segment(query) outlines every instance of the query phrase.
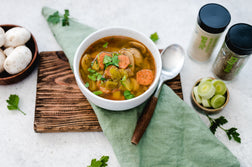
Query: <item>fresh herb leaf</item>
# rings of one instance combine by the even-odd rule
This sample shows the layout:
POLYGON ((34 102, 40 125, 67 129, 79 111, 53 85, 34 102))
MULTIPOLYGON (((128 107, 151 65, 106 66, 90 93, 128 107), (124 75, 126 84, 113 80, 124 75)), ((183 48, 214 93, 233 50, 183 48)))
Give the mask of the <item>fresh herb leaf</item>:
POLYGON ((107 47, 109 43, 107 41, 103 46, 103 48, 107 48, 107 47))
POLYGON ((69 16, 68 18, 69 14, 69 10, 65 9, 65 13, 63 18, 62 21, 62 26, 69 26, 69 16))
POLYGON ((91 73, 96 73, 96 71, 90 68, 88 68, 88 71, 91 73))
POLYGON ((102 81, 106 80, 107 79, 102 77, 101 80, 102 81))
POLYGON ((160 39, 159 38, 159 37, 156 31, 155 33, 154 33, 150 35, 150 39, 154 42, 155 42, 160 39))
POLYGON ((111 57, 107 55, 105 55, 103 60, 103 64, 105 64, 105 65, 112 62, 112 57, 111 57))
POLYGON ((107 165, 108 159, 109 161, 109 156, 103 156, 99 159, 101 160, 92 159, 91 163, 92 164, 86 167, 106 167, 107 165))
POLYGON ((88 78, 91 80, 96 81, 97 76, 95 75, 88 75, 88 78))
POLYGON ((94 91, 93 93, 96 95, 100 95, 104 93, 101 91, 94 91))
POLYGON ((101 80, 102 76, 102 75, 98 73, 97 75, 97 79, 98 81, 101 80))
POLYGON ((89 83, 87 81, 85 84, 86 89, 87 88, 89 87, 89 83))
POLYGON ((5 101, 8 103, 7 109, 8 108, 10 110, 17 110, 24 114, 25 115, 27 114, 25 113, 18 107, 19 101, 19 97, 18 96, 14 94, 15 95, 10 95, 8 100, 5 101))
POLYGON ((211 118, 209 115, 206 115, 208 118, 210 122, 210 126, 209 128, 214 135, 216 131, 216 130, 218 127, 226 132, 227 137, 228 135, 229 140, 231 140, 233 138, 236 142, 241 143, 241 138, 239 136, 241 135, 237 132, 237 128, 231 127, 233 128, 228 129, 224 129, 221 125, 223 125, 227 123, 228 122, 224 116, 222 116, 216 119, 211 118))
POLYGON ((90 80, 96 81, 99 81, 102 77, 102 75, 94 70, 90 68, 88 68, 88 71, 90 72, 90 76, 89 74, 88 77, 90 80))
POLYGON ((132 94, 131 93, 129 90, 125 90, 124 93, 125 100, 126 98, 127 100, 130 99, 134 98, 135 96, 132 94))
POLYGON ((113 53, 112 56, 113 57, 111 57, 107 55, 104 56, 103 63, 105 66, 105 68, 109 66, 109 65, 113 65, 119 67, 119 63, 118 54, 117 53, 113 53))
POLYGON ((60 22, 60 16, 58 11, 56 11, 56 12, 49 16, 47 20, 49 22, 53 24, 56 24, 60 22))
POLYGON ((227 130, 225 130, 226 133, 230 141, 232 138, 233 136, 233 138, 236 142, 241 143, 241 138, 239 137, 240 135, 237 131, 236 133, 237 128, 234 128, 234 127, 227 130))
POLYGON ((132 67, 131 63, 130 65, 129 63, 128 67, 132 67))
POLYGON ((220 117, 216 119, 215 118, 215 122, 219 125, 223 125, 227 123, 228 122, 224 116, 222 116, 220 117))
POLYGON ((69 24, 69 10, 67 9, 65 9, 65 13, 64 13, 63 17, 59 15, 59 12, 57 11, 48 17, 47 21, 53 24, 58 24, 61 20, 62 17, 62 26, 69 26, 70 22, 69 24))
POLYGON ((117 55, 112 57, 112 62, 115 66, 119 67, 119 60, 117 55))

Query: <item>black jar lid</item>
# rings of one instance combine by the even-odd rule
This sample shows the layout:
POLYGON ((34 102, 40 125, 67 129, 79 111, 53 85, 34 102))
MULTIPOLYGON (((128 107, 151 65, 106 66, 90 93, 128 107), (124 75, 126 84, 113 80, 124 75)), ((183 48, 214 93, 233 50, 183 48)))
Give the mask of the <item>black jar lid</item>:
POLYGON ((236 54, 243 55, 248 55, 252 54, 252 26, 248 24, 243 23, 239 23, 234 25, 228 30, 228 32, 225 38, 225 42, 229 49, 236 53, 236 54))
POLYGON ((223 32, 228 25, 231 19, 231 15, 230 14, 226 8, 218 4, 212 3, 208 4, 207 4, 202 7, 201 8, 198 15, 197 21, 200 27, 204 30, 210 33, 214 33, 215 34, 223 32))

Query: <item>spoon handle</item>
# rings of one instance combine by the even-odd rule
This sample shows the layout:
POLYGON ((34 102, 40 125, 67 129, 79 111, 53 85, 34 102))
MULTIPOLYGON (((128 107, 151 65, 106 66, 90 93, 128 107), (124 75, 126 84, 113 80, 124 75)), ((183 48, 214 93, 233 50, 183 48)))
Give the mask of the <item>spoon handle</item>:
POLYGON ((139 142, 146 129, 148 126, 154 112, 158 99, 157 97, 153 96, 152 96, 150 100, 146 106, 145 107, 141 116, 138 121, 134 132, 131 141, 131 143, 137 145, 139 142))

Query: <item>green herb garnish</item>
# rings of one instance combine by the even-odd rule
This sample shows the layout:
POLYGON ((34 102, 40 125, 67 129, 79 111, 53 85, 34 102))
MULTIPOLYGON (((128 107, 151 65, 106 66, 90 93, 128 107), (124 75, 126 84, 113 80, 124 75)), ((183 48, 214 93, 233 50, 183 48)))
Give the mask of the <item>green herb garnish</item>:
POLYGON ((49 16, 47 20, 49 22, 53 24, 56 24, 60 22, 60 18, 59 13, 57 10, 56 12, 49 16))
POLYGON ((93 93, 96 95, 100 95, 104 93, 101 91, 94 91, 93 93))
POLYGON ((48 17, 47 21, 53 24, 58 24, 60 21, 62 17, 62 26, 69 26, 69 16, 68 18, 69 14, 69 10, 65 9, 65 12, 63 17, 59 15, 59 12, 57 11, 48 17))
POLYGON ((69 10, 65 9, 64 18, 63 16, 62 22, 62 26, 69 26, 69 16, 68 18, 69 14, 69 10))
POLYGON ((87 88, 89 87, 89 83, 87 81, 85 84, 86 89, 87 88))
POLYGON ((88 71, 91 73, 96 73, 96 71, 90 68, 88 68, 88 71))
POLYGON ((103 60, 103 64, 105 64, 105 65, 112 62, 112 57, 111 57, 107 55, 105 55, 103 60))
POLYGON ((104 56, 103 64, 105 65, 105 68, 109 66, 109 65, 113 65, 119 67, 119 66, 118 62, 119 64, 118 54, 117 53, 113 53, 112 56, 113 57, 111 57, 107 55, 104 56))
POLYGON ((8 108, 10 110, 17 110, 24 114, 25 115, 27 114, 25 113, 18 107, 19 101, 19 97, 18 96, 14 94, 15 95, 10 95, 8 100, 5 101, 8 103, 7 109, 8 108))
POLYGON ((157 33, 156 31, 155 33, 154 33, 150 35, 150 39, 154 42, 156 42, 159 38, 158 34, 157 33))
POLYGON ((109 43, 107 41, 103 46, 103 48, 107 48, 107 47, 109 43))
POLYGON ((134 98, 135 96, 132 94, 131 93, 129 90, 125 90, 124 93, 125 100, 126 98, 127 100, 130 99, 134 98))
POLYGON ((107 165, 108 159, 109 161, 109 156, 103 156, 99 159, 101 160, 92 159, 91 163, 92 164, 86 167, 106 167, 107 165))
POLYGON ((95 69, 88 68, 89 73, 90 71, 90 75, 88 75, 88 77, 90 80, 97 81, 101 80, 102 76, 102 75, 94 70, 95 69))
POLYGON ((229 129, 225 129, 220 125, 223 125, 227 123, 228 122, 224 116, 222 116, 216 119, 211 118, 209 115, 205 115, 207 116, 209 120, 211 125, 210 126, 209 128, 214 135, 216 131, 216 130, 218 127, 224 131, 225 131, 227 136, 228 136, 229 140, 231 140, 233 138, 236 142, 241 143, 241 138, 239 136, 241 135, 237 132, 235 131, 238 129, 233 127, 229 129))

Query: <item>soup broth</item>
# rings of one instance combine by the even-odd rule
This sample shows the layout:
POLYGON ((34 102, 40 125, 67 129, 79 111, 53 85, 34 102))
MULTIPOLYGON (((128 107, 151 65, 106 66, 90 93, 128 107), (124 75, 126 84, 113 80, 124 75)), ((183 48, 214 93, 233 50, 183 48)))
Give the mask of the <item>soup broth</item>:
POLYGON ((154 59, 150 51, 140 42, 128 37, 118 36, 109 36, 111 37, 106 37, 99 40, 90 45, 83 54, 80 63, 80 74, 84 84, 90 91, 99 96, 107 99, 116 100, 125 100, 133 98, 139 96, 147 90, 154 80, 155 76, 155 64, 154 59))

